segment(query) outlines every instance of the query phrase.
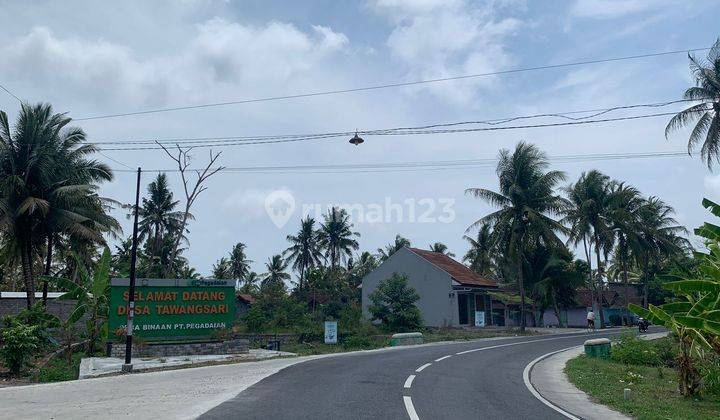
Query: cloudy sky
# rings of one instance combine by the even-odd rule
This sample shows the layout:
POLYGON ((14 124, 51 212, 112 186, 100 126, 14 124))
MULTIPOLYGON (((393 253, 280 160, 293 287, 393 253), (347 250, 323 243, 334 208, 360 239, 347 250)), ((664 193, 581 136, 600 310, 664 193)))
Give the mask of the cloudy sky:
MULTIPOLYGON (((548 1, 376 0, 355 2, 250 0, 241 2, 201 0, 140 2, 1 1, 0 82, 28 102, 51 102, 55 109, 76 118, 161 108, 305 93, 675 50, 709 47, 719 35, 717 24, 720 7, 715 1, 627 0, 548 1)), ((77 122, 93 141, 292 134, 363 130, 598 108, 678 99, 691 81, 685 55, 677 55, 477 78, 399 88, 77 122)), ((245 242, 256 270, 262 272, 267 257, 288 247, 285 237, 297 229, 302 208, 312 204, 345 203, 361 205, 364 210, 396 204, 404 207, 404 220, 356 220, 362 250, 374 250, 401 234, 421 248, 439 240, 460 256, 467 250, 462 233, 475 220, 491 210, 486 204, 463 194, 467 187, 497 188, 493 167, 474 167, 433 171, 309 173, 222 173, 212 178, 193 211, 188 259, 201 273, 209 274, 212 264, 238 242, 245 242), (265 210, 266 197, 275 190, 292 195, 297 207, 287 223, 278 229, 265 210), (408 204, 414 200, 417 214, 427 213, 427 220, 409 221, 408 204)), ((551 155, 684 150, 683 134, 664 140, 665 117, 569 127, 415 136, 366 136, 364 145, 353 147, 347 138, 218 148, 221 163, 227 167, 352 164, 494 158, 500 148, 511 148, 522 139, 534 143, 551 155)), ((699 204, 703 196, 720 199, 720 176, 710 173, 696 158, 675 158, 553 163, 572 180, 593 167, 637 187, 646 194, 660 196, 676 208, 679 221, 692 228, 709 218, 699 204)), ((114 161, 98 155, 116 169, 140 166, 147 169, 171 168, 173 163, 159 151, 105 151, 114 161)), ((128 203, 134 198, 134 173, 118 172, 114 182, 103 187, 103 194, 128 203)), ((0 108, 14 118, 19 106, 15 99, 0 92, 0 108)), ((207 148, 192 152, 198 166, 207 158, 207 148)), ((177 174, 169 173, 178 198, 182 198, 177 174)), ((127 235, 132 227, 119 211, 127 235)), ((154 176, 146 173, 143 185, 154 176)))

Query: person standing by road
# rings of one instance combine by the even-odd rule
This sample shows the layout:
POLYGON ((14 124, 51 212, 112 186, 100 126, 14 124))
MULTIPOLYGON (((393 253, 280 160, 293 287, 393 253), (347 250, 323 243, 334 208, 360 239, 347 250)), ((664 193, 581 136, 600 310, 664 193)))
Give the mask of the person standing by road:
POLYGON ((595 330, 595 315, 592 308, 588 308, 587 319, 587 328, 590 329, 595 330))

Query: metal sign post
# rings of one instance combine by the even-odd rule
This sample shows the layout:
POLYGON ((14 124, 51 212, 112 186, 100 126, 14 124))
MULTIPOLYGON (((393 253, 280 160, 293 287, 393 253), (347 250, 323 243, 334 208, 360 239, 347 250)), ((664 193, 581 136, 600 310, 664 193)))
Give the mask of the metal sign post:
POLYGON ((139 207, 140 184, 141 176, 141 169, 139 166, 137 172, 136 197, 134 211, 133 233, 130 274, 127 318, 126 337, 125 360, 121 370, 128 372, 132 371, 132 365, 131 361, 132 357, 133 325, 133 320, 135 309, 135 292, 136 274, 137 252, 138 221, 139 207))

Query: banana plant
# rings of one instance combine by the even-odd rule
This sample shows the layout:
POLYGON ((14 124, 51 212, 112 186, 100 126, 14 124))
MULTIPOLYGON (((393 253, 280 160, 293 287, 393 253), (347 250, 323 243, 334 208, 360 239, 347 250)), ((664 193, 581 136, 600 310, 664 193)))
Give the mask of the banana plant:
MULTIPOLYGON (((633 304, 628 305, 631 311, 657 325, 663 325, 676 334, 680 343, 680 353, 678 357, 679 380, 680 390, 684 395, 693 395, 699 387, 700 377, 695 365, 695 360, 702 357, 704 352, 710 350, 720 355, 720 227, 710 223, 705 223, 694 231, 697 235, 706 238, 707 253, 696 252, 695 257, 699 262, 698 269, 691 278, 665 283, 663 287, 673 292, 676 297, 676 301, 659 306, 651 305, 646 309, 633 304)), ((704 198, 702 205, 720 218, 720 205, 704 198)))
POLYGON ((76 254, 72 255, 78 269, 79 279, 78 283, 66 278, 54 277, 47 277, 48 281, 56 285, 67 292, 59 297, 60 300, 76 300, 76 305, 68 319, 68 324, 73 324, 84 318, 88 336, 88 344, 87 349, 88 355, 94 354, 99 339, 107 338, 108 330, 107 320, 109 307, 109 293, 110 287, 109 276, 111 255, 109 249, 106 247, 91 276, 76 254))

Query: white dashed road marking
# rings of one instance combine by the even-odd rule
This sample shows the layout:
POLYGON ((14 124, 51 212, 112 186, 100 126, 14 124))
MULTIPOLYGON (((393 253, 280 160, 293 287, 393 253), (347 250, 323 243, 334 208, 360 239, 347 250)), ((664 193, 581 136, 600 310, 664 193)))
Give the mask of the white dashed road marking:
POLYGON ((407 396, 403 396, 405 407, 410 419, 413 420, 419 420, 419 418, 416 412, 412 402, 411 397, 407 396))
MULTIPOLYGON (((579 336, 573 335, 574 336, 548 338, 546 339, 531 340, 492 346, 473 349, 455 353, 455 355, 461 355, 486 350, 510 346, 534 343, 535 342, 548 341, 571 338, 576 338, 579 336)), ((524 373, 524 379, 526 385, 533 395, 537 397, 547 405, 555 410, 571 419, 577 418, 558 408, 554 407, 543 400, 536 391, 534 392, 534 388, 529 385, 529 370, 533 364, 543 358, 541 357, 527 366, 524 373)), ((412 420, 420 420, 414 407, 410 396, 403 396, 405 407, 409 417, 412 420)), ((410 375, 406 380, 404 384, 404 389, 410 389, 414 380, 416 375, 410 375)), ((420 372, 432 364, 427 363, 416 369, 416 372, 420 372)), ((449 358, 453 355, 447 355, 434 360, 438 362, 449 358)))
POLYGON ((416 372, 420 372, 426 368, 432 365, 430 364, 432 363, 427 363, 423 365, 416 369, 416 372))

